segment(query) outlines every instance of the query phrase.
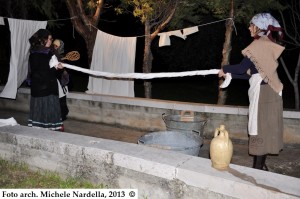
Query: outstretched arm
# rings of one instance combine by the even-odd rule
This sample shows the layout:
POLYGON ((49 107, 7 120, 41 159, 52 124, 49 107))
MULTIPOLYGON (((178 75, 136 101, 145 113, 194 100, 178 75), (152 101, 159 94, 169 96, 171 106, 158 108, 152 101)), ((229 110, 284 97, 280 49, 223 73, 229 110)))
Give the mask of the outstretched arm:
POLYGON ((241 62, 240 64, 232 65, 225 65, 223 68, 222 72, 219 73, 219 76, 222 75, 224 76, 226 73, 231 73, 232 77, 232 78, 237 79, 249 79, 251 75, 247 74, 247 70, 249 70, 252 66, 255 69, 253 64, 249 58, 245 57, 241 62), (222 74, 223 72, 224 74, 224 75, 222 74))

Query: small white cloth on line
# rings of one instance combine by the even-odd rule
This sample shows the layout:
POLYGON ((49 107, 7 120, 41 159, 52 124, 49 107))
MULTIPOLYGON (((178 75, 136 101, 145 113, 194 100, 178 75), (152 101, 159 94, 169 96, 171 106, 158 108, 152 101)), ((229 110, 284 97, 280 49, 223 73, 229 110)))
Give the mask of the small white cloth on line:
POLYGON ((159 43, 159 47, 166 46, 170 46, 171 44, 170 36, 174 36, 179 37, 185 40, 186 39, 188 35, 195 33, 199 31, 198 26, 196 26, 192 27, 186 28, 181 31, 181 30, 170 31, 168 32, 159 33, 158 36, 160 36, 159 43))
POLYGON ((185 37, 189 35, 193 34, 199 31, 198 26, 193 26, 195 27, 191 27, 183 29, 183 34, 185 37))
POLYGON ((159 43, 159 47, 166 46, 170 46, 171 44, 170 36, 174 36, 179 37, 183 39, 187 38, 185 37, 181 31, 182 30, 174 30, 176 31, 172 31, 160 33, 158 35, 160 36, 159 43))
POLYGON ((249 108, 249 114, 248 131, 249 135, 257 135, 258 133, 258 129, 257 125, 258 121, 258 104, 260 92, 260 87, 262 80, 262 79, 259 73, 255 74, 253 74, 249 80, 250 86, 248 93, 250 103, 249 108))
POLYGON ((12 117, 11 118, 5 119, 0 119, 0 127, 5 126, 12 126, 19 125, 16 120, 12 117))

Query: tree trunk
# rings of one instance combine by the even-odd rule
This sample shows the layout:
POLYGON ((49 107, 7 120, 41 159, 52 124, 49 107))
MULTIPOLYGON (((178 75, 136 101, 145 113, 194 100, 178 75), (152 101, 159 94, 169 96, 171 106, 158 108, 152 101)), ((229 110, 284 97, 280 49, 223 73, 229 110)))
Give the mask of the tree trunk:
POLYGON ((298 112, 300 109, 300 104, 299 87, 298 83, 300 68, 300 52, 299 52, 297 64, 295 69, 294 78, 294 79, 292 78, 288 69, 282 57, 280 57, 280 61, 285 71, 287 76, 288 76, 289 81, 290 81, 294 88, 295 102, 295 108, 298 112))
POLYGON ((94 30, 88 33, 88 37, 87 35, 86 38, 84 36, 86 43, 87 52, 88 58, 88 63, 90 67, 92 59, 92 58, 94 46, 95 44, 97 32, 97 30, 96 30, 93 28, 91 29, 94 29, 94 30))
MULTIPOLYGON (((145 44, 144 49, 143 68, 143 73, 150 73, 152 68, 152 60, 153 58, 151 50, 151 40, 150 29, 150 25, 149 20, 146 20, 145 23, 145 44)), ((145 98, 152 98, 152 86, 151 81, 147 80, 145 80, 144 83, 144 92, 145 98)))
MULTIPOLYGON (((232 20, 228 20, 226 23, 225 41, 223 46, 223 50, 222 52, 223 56, 221 66, 222 69, 224 67, 222 66, 229 64, 230 55, 231 51, 231 41, 232 37, 233 25, 232 20)), ((226 103, 227 95, 227 91, 221 88, 219 88, 218 99, 217 105, 218 104, 222 104, 222 105, 226 103)), ((231 10, 230 17, 233 18, 234 9, 233 6, 233 0, 231 0, 231 10)), ((221 79, 219 81, 219 86, 223 83, 223 81, 225 80, 221 79)))
MULTIPOLYGON (((95 43, 96 39, 97 31, 94 27, 91 27, 91 29, 87 28, 83 28, 80 26, 76 26, 75 24, 75 28, 78 33, 82 36, 85 42, 87 51, 88 61, 89 67, 91 64, 93 52, 93 50, 95 43)), ((74 26, 74 23, 73 24, 74 26)))
POLYGON ((299 101, 300 100, 299 97, 299 88, 298 83, 294 83, 293 86, 294 86, 295 100, 295 108, 298 112, 300 110, 299 101))
POLYGON ((88 60, 89 66, 90 66, 92 59, 93 50, 95 43, 96 38, 97 30, 96 28, 99 21, 102 5, 103 7, 103 0, 99 0, 99 4, 98 7, 93 16, 91 15, 86 15, 84 11, 85 9, 82 0, 72 1, 74 0, 67 0, 66 3, 69 12, 71 17, 72 17, 72 23, 78 33, 82 36, 85 41, 87 50, 88 60))
POLYGON ((295 100, 295 108, 298 112, 300 110, 300 106, 299 91, 299 87, 298 83, 300 68, 300 52, 299 52, 297 64, 295 71, 295 76, 294 80, 295 86, 294 84, 295 100))

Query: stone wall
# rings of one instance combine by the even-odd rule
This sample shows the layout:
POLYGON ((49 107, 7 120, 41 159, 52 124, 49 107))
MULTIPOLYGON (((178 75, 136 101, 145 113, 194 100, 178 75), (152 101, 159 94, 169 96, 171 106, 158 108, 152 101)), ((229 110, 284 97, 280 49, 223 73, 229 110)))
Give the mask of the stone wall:
POLYGON ((140 145, 73 134, 49 131, 44 129, 37 129, 19 125, 15 126, 0 127, 0 158, 6 160, 15 162, 26 163, 32 169, 53 171, 63 176, 79 177, 97 184, 102 183, 110 188, 129 188, 138 190, 139 198, 145 198, 154 199, 158 198, 169 199, 194 199, 205 198, 209 199, 220 198, 228 199, 239 198, 251 199, 256 198, 291 199, 300 197, 300 191, 299 189, 300 179, 274 173, 231 164, 229 170, 221 171, 212 168, 210 160, 202 158, 140 145))
MULTIPOLYGON (((69 117, 74 119, 92 122, 108 124, 123 127, 137 129, 145 131, 161 131, 166 130, 166 126, 162 118, 162 114, 171 115, 180 115, 181 111, 192 110, 197 118, 207 121, 203 131, 205 138, 212 138, 215 130, 220 124, 224 124, 229 132, 232 139, 248 140, 247 130, 248 112, 248 107, 212 105, 208 104, 192 103, 161 100, 138 98, 134 98, 100 95, 93 95, 82 93, 69 93, 67 101, 70 110, 69 117)), ((290 144, 300 144, 300 112, 284 110, 284 142, 290 144)), ((29 90, 23 88, 18 91, 16 100, 0 98, 0 108, 3 109, 20 111, 25 112, 29 112, 29 98, 30 100, 29 90)))

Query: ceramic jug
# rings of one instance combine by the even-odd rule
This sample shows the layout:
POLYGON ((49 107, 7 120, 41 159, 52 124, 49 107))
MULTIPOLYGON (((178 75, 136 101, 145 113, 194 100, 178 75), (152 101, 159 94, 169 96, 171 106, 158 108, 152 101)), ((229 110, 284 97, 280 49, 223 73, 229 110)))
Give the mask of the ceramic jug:
POLYGON ((226 130, 224 125, 220 125, 220 127, 215 130, 214 138, 212 140, 210 146, 210 156, 212 163, 212 167, 221 170, 225 170, 229 168, 229 165, 232 157, 233 151, 233 146, 228 134, 226 130))

